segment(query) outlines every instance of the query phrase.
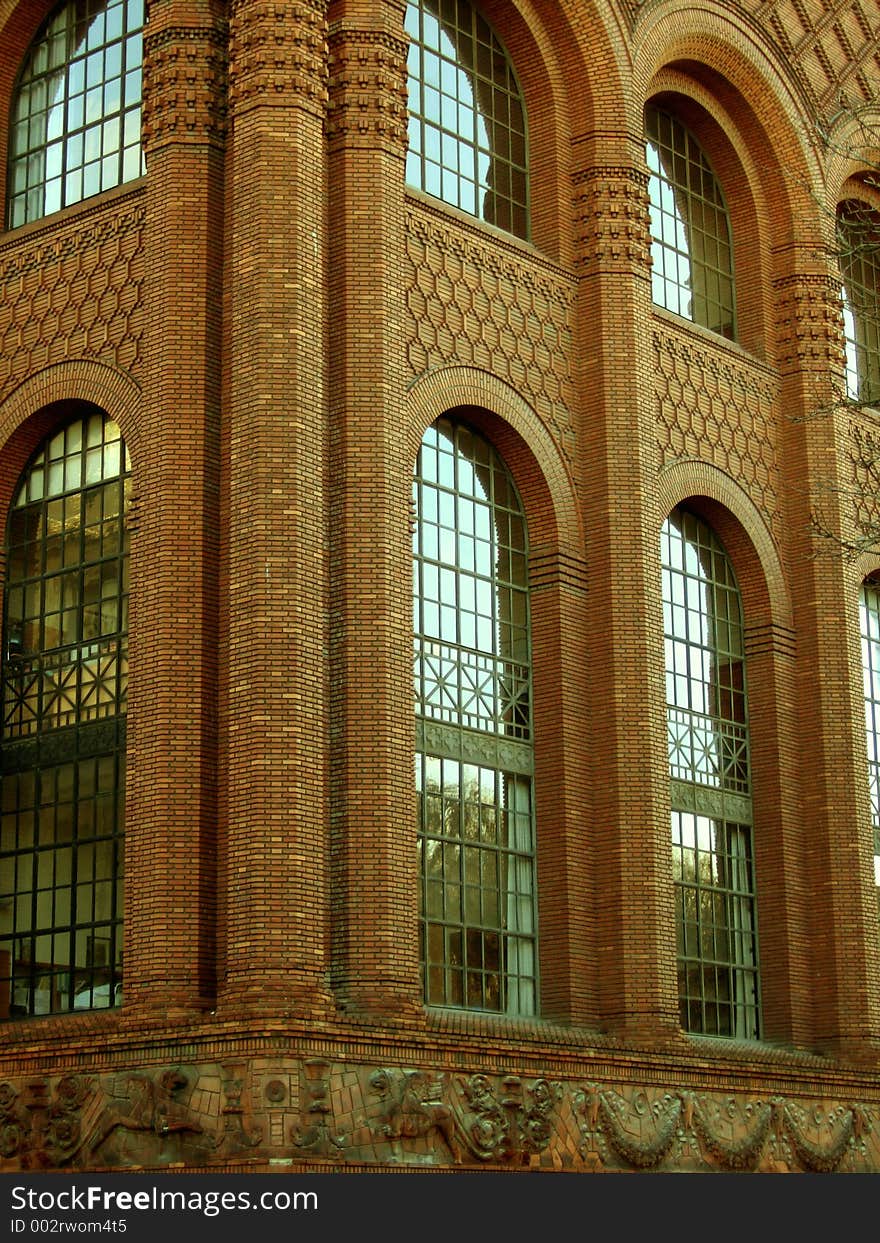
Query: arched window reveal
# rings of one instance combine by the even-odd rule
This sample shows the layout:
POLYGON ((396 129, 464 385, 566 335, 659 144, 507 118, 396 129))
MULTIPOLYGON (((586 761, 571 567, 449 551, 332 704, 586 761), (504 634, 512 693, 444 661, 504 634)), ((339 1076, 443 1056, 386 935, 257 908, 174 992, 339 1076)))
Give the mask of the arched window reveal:
POLYGON ((837 236, 843 285, 842 293, 846 364, 847 392, 849 397, 864 404, 880 404, 880 214, 861 203, 852 200, 839 207, 837 222, 837 236))
POLYGON ((410 39, 408 81, 410 119, 407 183, 520 237, 528 237, 528 216, 525 114, 520 90, 506 52, 492 29, 467 0, 412 0, 406 8, 405 27, 410 39))
POLYGON ((13 103, 9 149, 8 226, 15 227, 138 177, 144 172, 140 139, 143 0, 70 0, 57 9, 35 38, 20 74, 13 103))
POLYGON ((0 1016, 9 1017, 115 1005, 121 990, 123 889, 123 810, 127 660, 129 467, 119 428, 97 410, 74 419, 45 442, 24 473, 13 502, 7 527, 2 679, 2 830, 0 837, 0 1016))
POLYGON ((483 438, 466 426, 442 418, 425 432, 414 481, 414 665, 418 747, 416 766, 421 880, 421 959, 426 1003, 528 1015, 536 1012, 537 984, 530 639, 526 528, 521 502, 503 461, 483 438))
POLYGON ((707 158, 694 136, 671 114, 649 105, 645 111, 652 245, 652 295, 655 303, 727 338, 736 339, 732 244, 728 213, 722 190, 707 158))
POLYGON ((861 590, 860 610, 865 712, 871 813, 874 836, 874 869, 875 881, 878 886, 878 914, 880 914, 880 586, 872 582, 866 582, 861 590))
POLYGON ((677 508, 662 527, 662 568, 668 729, 681 1024, 690 1032, 744 1038, 759 1037, 759 993, 747 707, 741 601, 731 563, 713 531, 693 513, 677 508))

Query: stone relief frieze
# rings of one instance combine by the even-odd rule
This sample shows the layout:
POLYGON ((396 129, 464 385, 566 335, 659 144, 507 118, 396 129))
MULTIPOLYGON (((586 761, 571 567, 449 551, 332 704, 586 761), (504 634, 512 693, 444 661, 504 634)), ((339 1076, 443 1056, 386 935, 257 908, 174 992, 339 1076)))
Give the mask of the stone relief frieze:
POLYGON ((603 1082, 445 1067, 353 1063, 326 1057, 274 1057, 216 1065, 137 1068, 113 1074, 92 1073, 0 1083, 0 1170, 165 1168, 170 1165, 224 1168, 244 1155, 249 1163, 349 1165, 365 1168, 389 1166, 590 1171, 790 1172, 880 1172, 879 1104, 643 1085, 627 1081, 603 1082))

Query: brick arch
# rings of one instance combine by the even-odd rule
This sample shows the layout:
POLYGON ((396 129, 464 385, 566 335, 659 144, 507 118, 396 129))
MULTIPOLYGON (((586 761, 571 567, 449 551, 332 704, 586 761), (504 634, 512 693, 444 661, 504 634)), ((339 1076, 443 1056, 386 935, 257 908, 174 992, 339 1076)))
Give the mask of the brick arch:
POLYGON ((573 552, 583 546, 582 530, 571 477, 554 438, 532 408, 515 390, 489 373, 467 366, 452 366, 430 372, 416 381, 409 389, 406 406, 408 420, 406 433, 409 461, 415 462, 425 430, 436 419, 453 411, 461 411, 493 441, 513 474, 526 507, 532 541, 557 545, 573 552))
POLYGON ((57 422, 64 408, 72 404, 85 402, 98 407, 118 423, 130 454, 135 479, 142 446, 140 413, 142 392, 136 382, 124 372, 95 361, 68 361, 50 366, 28 378, 13 391, 0 405, 0 512, 5 512, 18 479, 30 456, 57 422))
POLYGON ((880 196, 875 187, 880 160, 880 110, 863 110, 856 115, 844 110, 828 130, 827 139, 828 152, 826 177, 828 210, 833 213, 838 203, 845 198, 864 198, 876 207, 880 196), (865 185, 866 177, 870 177, 872 183, 865 185))
POLYGON ((686 461, 672 464, 661 471, 655 496, 657 534, 668 513, 678 505, 691 503, 710 524, 724 544, 736 570, 749 624, 772 624, 789 630, 793 628, 793 609, 777 546, 761 512, 734 479, 716 467, 704 462, 686 461))
POLYGON ((812 207, 809 190, 821 184, 823 174, 808 138, 813 114, 811 103, 794 79, 784 71, 782 57, 763 31, 745 13, 725 8, 711 0, 698 6, 690 0, 674 0, 666 5, 649 7, 634 31, 633 89, 637 98, 644 101, 657 91, 656 83, 668 67, 685 66, 688 75, 723 109, 723 126, 747 162, 749 156, 757 172, 784 197, 789 212, 807 212, 812 207))

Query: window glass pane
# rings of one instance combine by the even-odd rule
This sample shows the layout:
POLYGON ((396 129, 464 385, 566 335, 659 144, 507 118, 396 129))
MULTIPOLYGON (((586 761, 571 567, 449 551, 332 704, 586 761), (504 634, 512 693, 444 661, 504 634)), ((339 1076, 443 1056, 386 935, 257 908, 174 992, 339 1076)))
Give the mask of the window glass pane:
POLYGON ((132 0, 123 0, 105 14, 105 0, 90 4, 84 14, 82 5, 73 0, 61 6, 38 34, 22 66, 14 101, 8 173, 9 198, 8 223, 12 226, 32 220, 144 173, 138 135, 136 153, 121 146, 122 98, 128 108, 139 106, 142 50, 142 8, 132 0))
POLYGON ((741 600, 730 560, 712 529, 693 513, 677 508, 664 525, 661 538, 669 755, 672 805, 673 875, 676 891, 680 1007, 682 1026, 696 1033, 753 1039, 759 1036, 759 975, 753 874, 748 721, 741 600))
POLYGON ((732 249, 728 216, 722 191, 707 158, 694 137, 675 117, 649 104, 645 112, 652 248, 652 297, 657 304, 733 340, 736 335, 732 249))
POLYGON ((849 201, 839 207, 837 221, 837 240, 843 284, 842 293, 844 333, 845 340, 847 393, 853 400, 872 405, 880 404, 880 213, 857 201, 849 201))
POLYGON ((406 29, 412 42, 408 59, 410 126, 410 148, 407 169, 407 182, 481 219, 522 236, 527 236, 527 187, 524 109, 521 94, 506 55, 496 35, 469 3, 440 6, 439 0, 410 0, 406 12, 406 29))
POLYGON ((414 677, 417 719, 423 744, 417 757, 418 825, 422 886, 421 950, 427 1003, 523 1014, 533 1014, 537 995, 534 890, 534 828, 532 791, 531 682, 527 570, 524 554, 511 563, 508 546, 526 547, 525 519, 515 488, 500 458, 481 436, 462 425, 443 418, 426 431, 413 485, 416 526, 414 553, 414 677))
POLYGON ((126 614, 128 537, 127 494, 121 472, 119 429, 109 420, 95 414, 69 423, 34 456, 15 493, 6 534, 8 575, 3 630, 1 694, 3 815, 0 827, 0 890, 9 897, 0 903, 0 998, 7 998, 3 1018, 118 1005, 122 978, 122 923, 121 886, 124 780, 124 723, 127 664, 126 614), (108 466, 90 479, 89 453, 106 449, 108 466))
POLYGON ((863 585, 860 601, 861 634, 866 732, 871 813, 874 836, 874 868, 875 880, 878 886, 878 914, 880 914, 880 587, 870 581, 863 585))

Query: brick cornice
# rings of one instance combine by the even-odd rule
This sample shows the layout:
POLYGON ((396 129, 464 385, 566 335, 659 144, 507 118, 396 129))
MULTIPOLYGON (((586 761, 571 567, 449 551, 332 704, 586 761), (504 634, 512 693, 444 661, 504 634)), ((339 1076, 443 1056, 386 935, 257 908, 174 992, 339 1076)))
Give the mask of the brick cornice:
POLYGON ((232 0, 230 12, 229 69, 229 105, 233 115, 257 106, 296 107, 323 116, 327 98, 327 1, 322 0, 232 0))
POLYGON ((149 153, 171 143, 223 143, 226 126, 227 31, 224 23, 220 26, 165 27, 144 36, 144 94, 142 133, 145 152, 149 153))
POLYGON ((332 29, 329 40, 329 103, 327 117, 327 134, 332 144, 355 140, 372 147, 377 141, 403 156, 407 145, 408 101, 406 59, 408 45, 406 39, 384 31, 357 30, 342 26, 332 29))
POLYGON ((648 175, 640 169, 619 165, 589 167, 580 171, 573 176, 576 237, 576 263, 580 273, 585 275, 600 271, 633 272, 640 276, 649 277, 651 261, 650 254, 651 243, 648 195, 648 175))

